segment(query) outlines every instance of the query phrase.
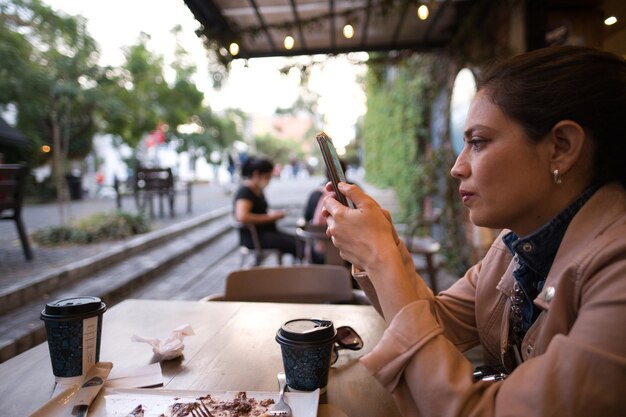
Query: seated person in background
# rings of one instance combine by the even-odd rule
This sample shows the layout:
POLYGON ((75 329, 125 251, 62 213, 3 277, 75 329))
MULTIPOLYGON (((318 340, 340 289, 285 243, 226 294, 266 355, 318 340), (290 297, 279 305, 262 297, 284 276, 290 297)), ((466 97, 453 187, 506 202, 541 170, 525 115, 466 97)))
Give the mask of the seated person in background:
MULTIPOLYGON (((242 167, 243 183, 238 190, 234 199, 234 216, 239 223, 255 225, 259 236, 261 247, 270 249, 280 249, 283 253, 287 253, 296 256, 296 237, 277 230, 276 222, 285 217, 286 212, 282 210, 268 211, 268 204, 263 193, 271 179, 274 165, 269 159, 250 157, 242 167)), ((247 228, 240 228, 240 242, 247 247, 253 248, 252 236, 247 228)))
MULTIPOLYGON (((327 180, 316 189, 310 193, 305 206, 304 213, 304 220, 308 223, 312 222, 314 215, 322 196, 323 195, 326 183, 331 180, 328 172, 326 169, 326 174, 327 180)), ((347 163, 342 159, 340 159, 340 164, 345 174, 347 168, 347 163)))
POLYGON ((341 183, 338 189, 355 204, 355 210, 344 206, 331 196, 323 199, 329 234, 343 257, 355 266, 355 276, 389 325, 377 346, 359 360, 393 395, 403 416, 495 416, 597 417, 626 415, 626 354, 626 166, 622 160, 626 150, 626 60, 603 51, 571 46, 545 48, 512 58, 481 73, 479 88, 465 120, 464 146, 450 172, 459 182, 460 197, 469 212, 469 221, 478 226, 504 230, 483 259, 447 290, 434 295, 417 273, 404 244, 399 239, 387 212, 357 187, 341 183), (461 352, 480 345, 486 362, 498 374, 489 376, 481 369, 473 375, 472 364, 461 352))
MULTIPOLYGON (((322 216, 323 203, 323 197, 329 194, 325 189, 326 183, 326 182, 317 189, 310 193, 305 207, 304 218, 307 224, 326 226, 326 220, 324 216, 322 216)), ((325 242, 316 241, 312 246, 308 241, 304 252, 308 254, 308 256, 312 263, 319 264, 325 264, 325 242)), ((340 159, 340 164, 345 174, 347 167, 346 162, 342 159, 340 159)), ((326 170, 327 181, 331 181, 328 170, 326 170)))
POLYGON ((326 183, 325 183, 321 187, 312 191, 309 195, 304 210, 303 217, 306 223, 310 223, 312 221, 316 207, 321 198, 323 194, 323 189, 326 183))

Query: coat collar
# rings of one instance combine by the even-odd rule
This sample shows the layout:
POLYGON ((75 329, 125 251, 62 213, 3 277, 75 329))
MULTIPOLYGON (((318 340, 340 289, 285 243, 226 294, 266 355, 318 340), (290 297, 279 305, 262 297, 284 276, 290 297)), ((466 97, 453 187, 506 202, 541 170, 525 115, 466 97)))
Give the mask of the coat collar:
POLYGON ((555 288, 557 288, 563 278, 565 269, 571 266, 581 254, 587 253, 586 249, 597 236, 602 233, 619 218, 626 213, 626 191, 619 183, 610 183, 600 188, 587 202, 580 210, 572 220, 564 236, 542 290, 535 299, 535 303, 542 308, 547 309, 550 301, 554 295, 555 288))
MULTIPOLYGON (((573 218, 564 236, 542 290, 535 299, 534 303, 546 310, 554 294, 554 289, 558 286, 563 275, 563 271, 582 253, 586 253, 585 249, 595 237, 603 232, 615 221, 626 213, 626 190, 618 183, 609 183, 597 190, 573 218)), ((498 290, 508 297, 512 294, 514 282, 512 273, 515 267, 515 263, 512 259, 510 264, 497 285, 498 290)), ((504 229, 493 244, 499 246, 501 250, 509 252, 501 238, 510 232, 504 229)))

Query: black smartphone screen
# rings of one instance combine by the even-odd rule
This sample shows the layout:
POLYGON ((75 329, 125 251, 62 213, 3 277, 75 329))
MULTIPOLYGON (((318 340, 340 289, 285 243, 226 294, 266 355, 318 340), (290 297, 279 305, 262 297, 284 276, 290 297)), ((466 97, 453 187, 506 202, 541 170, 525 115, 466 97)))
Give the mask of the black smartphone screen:
POLYGON ((317 141, 320 147, 321 152, 338 200, 343 204, 353 209, 354 207, 353 203, 348 199, 338 190, 338 182, 346 182, 345 174, 342 169, 338 155, 330 137, 323 132, 319 132, 316 136, 317 141))

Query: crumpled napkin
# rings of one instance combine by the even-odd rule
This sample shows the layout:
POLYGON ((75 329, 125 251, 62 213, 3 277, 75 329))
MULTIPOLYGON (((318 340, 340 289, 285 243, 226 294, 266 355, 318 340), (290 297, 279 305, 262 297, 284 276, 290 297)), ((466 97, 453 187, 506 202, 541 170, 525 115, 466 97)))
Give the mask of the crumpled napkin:
POLYGON ((173 359, 182 355, 184 348, 183 337, 195 334, 191 326, 187 324, 188 325, 183 325, 173 330, 168 337, 162 340, 154 338, 150 338, 136 335, 132 336, 131 340, 137 342, 144 342, 151 345, 156 356, 160 358, 160 360, 168 360, 173 359))

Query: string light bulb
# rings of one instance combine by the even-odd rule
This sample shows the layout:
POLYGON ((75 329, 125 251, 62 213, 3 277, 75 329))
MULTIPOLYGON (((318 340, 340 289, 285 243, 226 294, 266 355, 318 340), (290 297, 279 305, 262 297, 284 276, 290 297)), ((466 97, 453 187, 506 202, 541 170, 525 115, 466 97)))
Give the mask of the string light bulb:
POLYGON ((423 4, 419 6, 417 10, 417 15, 420 20, 425 20, 428 18, 429 14, 429 9, 427 5, 425 5, 423 4))
POLYGON ((295 43, 295 41, 293 37, 289 35, 286 35, 284 39, 284 45, 285 49, 290 50, 294 47, 295 43))
POLYGON ((610 16, 604 20, 604 24, 608 26, 615 25, 613 24, 617 23, 617 18, 614 16, 610 16))
POLYGON ((239 46, 236 42, 232 42, 229 46, 229 51, 232 56, 234 56, 238 55, 239 51, 239 46))
POLYGON ((44 153, 49 153, 51 151, 51 147, 48 145, 42 145, 41 147, 41 151, 44 153))
POLYGON ((343 34, 345 38, 350 39, 354 36, 355 30, 354 32, 354 27, 350 24, 348 23, 344 25, 343 30, 343 34))

